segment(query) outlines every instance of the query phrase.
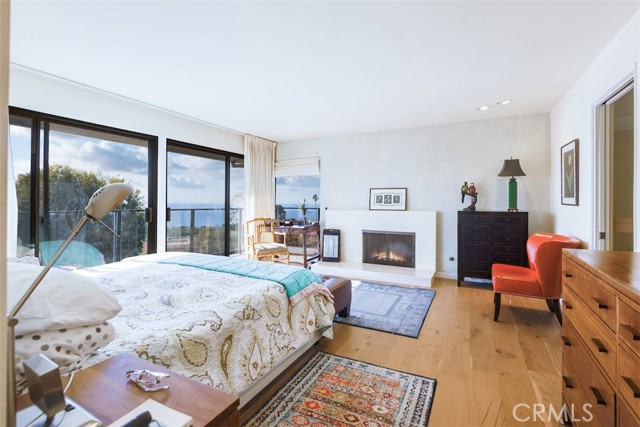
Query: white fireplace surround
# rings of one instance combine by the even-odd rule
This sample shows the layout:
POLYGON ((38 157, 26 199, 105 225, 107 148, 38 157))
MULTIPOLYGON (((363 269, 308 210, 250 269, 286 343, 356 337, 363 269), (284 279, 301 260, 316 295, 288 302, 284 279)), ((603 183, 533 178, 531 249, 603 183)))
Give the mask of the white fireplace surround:
POLYGON ((377 281, 427 287, 431 286, 436 267, 436 211, 390 211, 368 210, 325 210, 324 229, 339 229, 341 234, 340 239, 340 262, 321 262, 312 266, 312 270, 317 273, 335 275, 356 279, 377 281), (416 268, 386 266, 362 263, 362 230, 371 230, 397 232, 414 232, 416 236, 416 268))

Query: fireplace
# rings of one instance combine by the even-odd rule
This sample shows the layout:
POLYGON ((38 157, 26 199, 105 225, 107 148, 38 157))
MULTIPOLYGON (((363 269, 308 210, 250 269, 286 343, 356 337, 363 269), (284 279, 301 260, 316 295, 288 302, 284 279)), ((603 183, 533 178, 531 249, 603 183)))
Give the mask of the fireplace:
POLYGON ((377 264, 404 267, 415 268, 415 250, 416 234, 412 232, 399 232, 368 230, 362 230, 362 249, 362 263, 377 264))

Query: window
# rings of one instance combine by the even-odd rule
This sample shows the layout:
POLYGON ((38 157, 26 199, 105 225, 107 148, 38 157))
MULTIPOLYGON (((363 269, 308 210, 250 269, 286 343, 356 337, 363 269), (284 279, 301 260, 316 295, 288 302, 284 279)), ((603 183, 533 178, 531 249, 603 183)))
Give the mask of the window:
POLYGON ((111 182, 126 182, 134 185, 134 190, 121 207, 103 218, 102 223, 88 223, 65 251, 57 264, 90 266, 117 261, 125 257, 156 251, 154 212, 156 200, 157 141, 155 137, 20 109, 10 108, 10 143, 13 156, 18 204, 18 255, 34 255, 40 257, 42 264, 48 262, 73 227, 84 214, 83 210, 92 194, 99 188, 111 182))
POLYGON ((241 253, 243 234, 244 180, 243 157, 215 150, 174 141, 168 141, 167 154, 167 250, 203 253, 219 255, 231 255, 241 253))
POLYGON ((309 221, 318 222, 320 215, 320 176, 288 176, 276 178, 276 218, 280 220, 309 221))
POLYGON ((320 157, 280 160, 276 161, 275 167, 276 185, 276 218, 280 220, 305 221, 319 222, 320 216, 320 157))

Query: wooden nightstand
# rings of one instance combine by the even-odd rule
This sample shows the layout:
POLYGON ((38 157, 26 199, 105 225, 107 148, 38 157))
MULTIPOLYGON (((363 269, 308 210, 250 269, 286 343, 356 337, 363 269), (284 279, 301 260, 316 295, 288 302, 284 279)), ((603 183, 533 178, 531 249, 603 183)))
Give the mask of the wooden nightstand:
MULTIPOLYGON (((189 415, 193 418, 193 427, 238 427, 240 423, 238 397, 210 387, 146 361, 126 354, 121 354, 77 372, 66 395, 78 403, 97 417, 107 426, 149 398, 153 399, 169 407, 189 415), (126 371, 144 369, 169 373, 171 377, 163 380, 163 384, 171 385, 168 390, 146 392, 134 384, 128 381, 125 375, 126 371)), ((31 404, 28 394, 19 397, 17 405, 19 410, 31 404)))

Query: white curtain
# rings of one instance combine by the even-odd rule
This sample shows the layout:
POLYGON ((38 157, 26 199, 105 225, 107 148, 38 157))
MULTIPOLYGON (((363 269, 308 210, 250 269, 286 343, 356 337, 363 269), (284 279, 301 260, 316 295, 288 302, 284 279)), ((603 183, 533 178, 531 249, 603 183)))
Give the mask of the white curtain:
POLYGON ((310 158, 305 158, 281 160, 275 162, 275 177, 296 176, 305 176, 310 175, 315 176, 320 175, 320 157, 312 157, 310 158))
POLYGON ((246 220, 250 220, 254 218, 263 217, 273 218, 275 211, 275 180, 274 169, 275 151, 276 143, 272 141, 267 140, 251 135, 245 135, 244 159, 245 193, 245 216, 246 220))

